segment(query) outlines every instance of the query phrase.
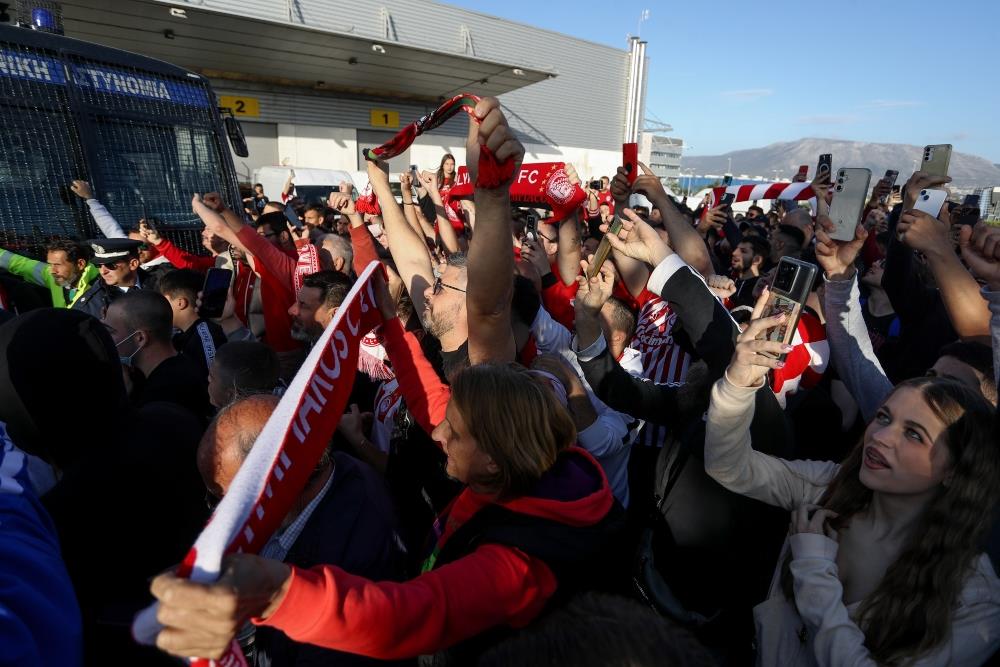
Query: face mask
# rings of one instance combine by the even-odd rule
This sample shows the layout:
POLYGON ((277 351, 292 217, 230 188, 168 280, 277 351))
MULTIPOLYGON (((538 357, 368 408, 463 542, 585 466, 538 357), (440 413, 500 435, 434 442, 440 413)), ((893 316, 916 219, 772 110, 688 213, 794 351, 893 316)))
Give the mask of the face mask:
MULTIPOLYGON (((133 359, 143 348, 141 344, 131 355, 125 356, 120 356, 119 359, 121 364, 126 367, 132 367, 133 359)), ((116 348, 129 340, 140 332, 137 330, 114 345, 116 348)))

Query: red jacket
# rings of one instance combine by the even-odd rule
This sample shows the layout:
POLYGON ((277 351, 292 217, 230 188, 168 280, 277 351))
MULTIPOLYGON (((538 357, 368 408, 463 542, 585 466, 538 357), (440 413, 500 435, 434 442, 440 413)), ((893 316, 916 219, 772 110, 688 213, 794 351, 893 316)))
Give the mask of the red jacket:
MULTIPOLYGON (((388 660, 435 653, 499 625, 523 627, 541 612, 559 585, 554 574, 543 561, 514 547, 486 542, 471 552, 404 583, 373 582, 328 565, 305 570, 293 567, 288 592, 276 611, 266 620, 254 619, 255 623, 279 629, 296 641, 388 660)), ((615 504, 607 480, 596 461, 582 449, 573 448, 559 456, 562 461, 587 468, 600 483, 567 500, 526 496, 498 503, 504 509, 574 527, 594 526, 605 518, 615 504)), ((463 524, 496 500, 465 488, 437 522, 444 528, 437 542, 439 549, 463 524)))
MULTIPOLYGON (((261 277, 261 297, 265 326, 263 341, 277 352, 289 352, 301 348, 302 343, 292 338, 291 333, 292 318, 287 312, 296 299, 294 275, 298 264, 297 260, 279 249, 249 226, 244 226, 238 233, 238 238, 243 245, 253 256, 254 269, 261 277)), ((303 247, 305 252, 315 252, 315 248, 306 241, 303 247)), ((241 266, 238 271, 247 270, 241 266)), ((237 281, 238 288, 242 281, 237 281)))
POLYGON ((209 269, 215 267, 217 259, 213 256, 205 256, 192 254, 179 248, 166 238, 162 238, 160 242, 155 245, 155 250, 161 254, 175 267, 179 269, 189 268, 204 273, 209 269))

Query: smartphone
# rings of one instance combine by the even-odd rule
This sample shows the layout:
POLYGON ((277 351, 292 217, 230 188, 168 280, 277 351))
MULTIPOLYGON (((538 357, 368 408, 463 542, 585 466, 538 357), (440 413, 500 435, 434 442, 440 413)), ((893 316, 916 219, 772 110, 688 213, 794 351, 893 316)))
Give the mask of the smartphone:
POLYGON ((800 165, 797 172, 796 177, 792 180, 795 182, 806 182, 808 177, 808 165, 800 165))
POLYGON ((722 207, 729 208, 735 200, 736 195, 728 192, 723 194, 720 200, 719 205, 722 207))
POLYGON ((603 184, 601 180, 594 180, 589 183, 590 189, 597 191, 602 190, 603 184))
POLYGON ((527 210, 524 216, 525 222, 525 237, 533 241, 537 241, 538 237, 537 230, 539 219, 538 213, 533 210, 527 210))
POLYGON ((231 282, 233 273, 230 269, 212 268, 208 270, 202 289, 201 304, 198 310, 198 316, 208 319, 218 318, 222 316, 231 282))
POLYGON ((726 174, 728 175, 725 175, 722 182, 723 186, 727 187, 731 185, 732 183, 733 178, 731 174, 726 174))
POLYGON ((840 168, 837 173, 833 197, 830 207, 830 218, 836 228, 831 235, 832 240, 849 241, 854 239, 856 229, 864 209, 870 183, 871 173, 870 169, 856 168, 840 168))
POLYGON ((623 143, 622 149, 623 153, 623 165, 625 168, 629 184, 633 184, 637 178, 639 169, 638 162, 638 147, 637 143, 623 143))
MULTIPOLYGON (((895 186, 899 171, 890 169, 886 171, 882 180, 886 181, 890 186, 890 194, 894 189, 898 190, 899 189, 895 186)), ((884 204, 889 196, 885 195, 880 198, 879 203, 884 204)))
POLYGON ((924 147, 922 163, 920 170, 926 173, 941 176, 947 176, 949 168, 952 149, 952 145, 948 144, 943 144, 939 145, 929 145, 924 147))
POLYGON ((822 181, 824 178, 828 180, 831 173, 832 165, 832 154, 821 154, 818 159, 816 175, 817 179, 822 181))
MULTIPOLYGON (((767 340, 790 345, 793 341, 800 315, 814 284, 818 271, 817 265, 788 257, 784 257, 779 261, 762 317, 769 317, 783 312, 788 314, 786 319, 781 325, 767 332, 767 340)), ((786 354, 779 354, 776 358, 784 361, 786 354)))
POLYGON ((285 217, 291 225, 297 229, 302 229, 303 223, 296 213, 294 208, 290 203, 285 205, 284 212, 285 217))
POLYGON ((928 214, 935 218, 939 216, 942 208, 947 198, 947 191, 936 189, 923 189, 919 194, 914 205, 914 209, 919 210, 928 214))
POLYGON ((978 197, 974 195, 968 195, 965 200, 968 201, 970 197, 974 197, 977 201, 974 205, 967 205, 966 203, 948 202, 948 208, 952 225, 959 225, 974 226, 979 222, 980 214, 980 210, 978 204, 978 197))
POLYGON ((979 210, 981 203, 980 196, 975 194, 969 194, 965 196, 961 206, 968 207, 973 207, 979 210))

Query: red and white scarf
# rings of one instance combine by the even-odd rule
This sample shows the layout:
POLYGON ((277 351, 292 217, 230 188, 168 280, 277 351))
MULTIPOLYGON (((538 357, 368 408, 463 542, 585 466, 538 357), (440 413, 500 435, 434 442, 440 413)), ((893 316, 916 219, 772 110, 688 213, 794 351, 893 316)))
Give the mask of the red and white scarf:
MULTIPOLYGON (((578 185, 571 182, 567 176, 564 162, 523 164, 516 177, 511 184, 509 192, 512 203, 516 205, 538 207, 550 210, 554 213, 546 222, 559 222, 577 210, 586 198, 586 194, 578 185)), ((473 194, 473 187, 470 181, 468 171, 465 167, 460 167, 457 173, 455 184, 449 191, 445 201, 446 209, 451 201, 458 199, 471 198, 473 194)))
MULTIPOLYGON (((295 377, 257 439, 255 445, 240 468, 228 491, 177 571, 178 575, 202 583, 214 582, 220 575, 223 556, 236 552, 256 553, 264 546, 299 496, 341 418, 354 382, 361 338, 383 321, 376 303, 373 281, 380 279, 381 264, 373 262, 365 269, 295 377)), ((137 615, 132 628, 134 637, 141 643, 153 644, 161 627, 156 620, 155 604, 137 615)), ((195 659, 193 664, 203 667, 244 667, 248 665, 235 639, 225 655, 218 661, 195 659)))
POLYGON ((711 201, 708 208, 714 207, 724 194, 729 193, 735 195, 735 202, 776 199, 806 201, 816 196, 809 183, 763 183, 762 184, 734 185, 723 187, 719 187, 711 189, 711 201))

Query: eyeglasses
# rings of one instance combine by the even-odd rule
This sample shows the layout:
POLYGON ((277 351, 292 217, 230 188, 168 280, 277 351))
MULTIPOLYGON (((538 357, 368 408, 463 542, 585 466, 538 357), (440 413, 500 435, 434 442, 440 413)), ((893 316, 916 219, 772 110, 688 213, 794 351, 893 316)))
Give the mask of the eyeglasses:
POLYGON ((210 492, 206 491, 204 498, 206 504, 208 509, 214 511, 218 505, 221 501, 221 499, 217 497, 210 492))
POLYGON ((442 290, 442 288, 448 288, 462 293, 466 293, 465 289, 458 288, 444 283, 439 276, 435 281, 433 286, 432 295, 438 295, 442 290))

